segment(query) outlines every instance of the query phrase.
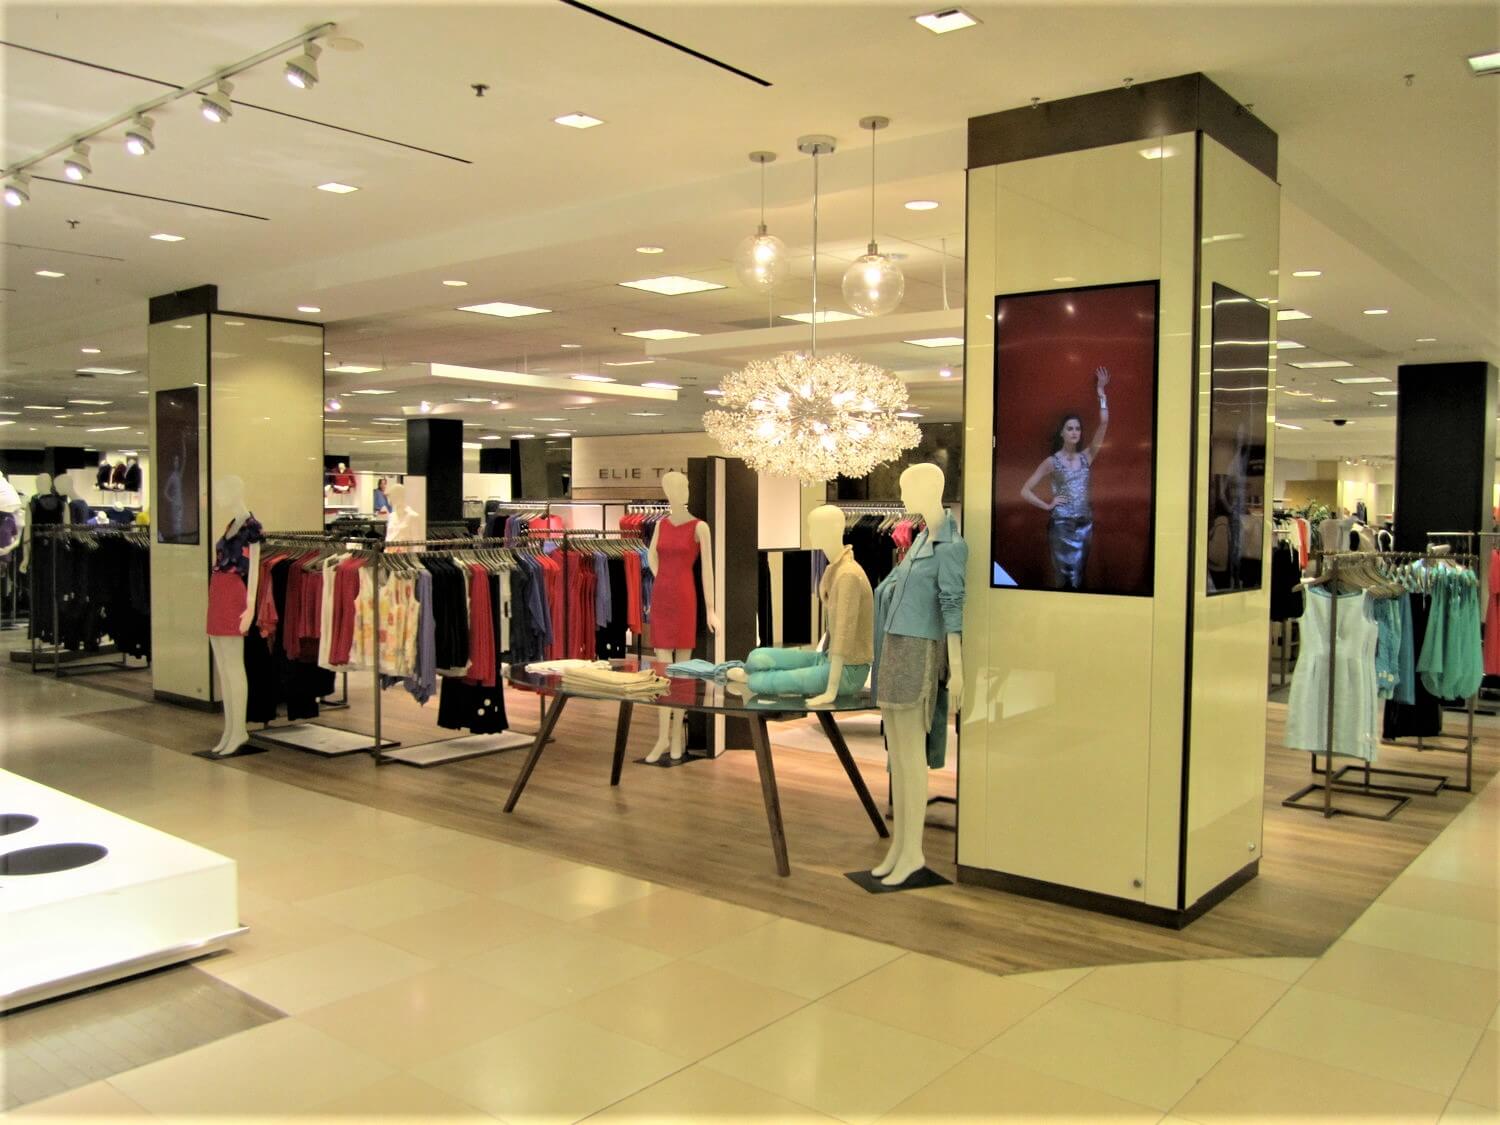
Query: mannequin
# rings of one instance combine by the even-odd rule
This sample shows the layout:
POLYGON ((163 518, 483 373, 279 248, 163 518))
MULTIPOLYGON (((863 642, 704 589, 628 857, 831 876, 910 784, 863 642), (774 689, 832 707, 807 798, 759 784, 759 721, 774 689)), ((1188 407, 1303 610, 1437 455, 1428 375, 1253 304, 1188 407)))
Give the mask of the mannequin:
POLYGON ((387 496, 390 506, 390 512, 385 531, 385 541, 390 542, 419 540, 425 538, 425 520, 407 501, 407 489, 403 483, 397 482, 390 485, 387 491, 387 496))
POLYGON ((214 562, 210 575, 206 630, 218 675, 225 721, 223 734, 209 754, 222 757, 232 756, 250 741, 246 726, 248 687, 244 661, 244 636, 252 623, 258 590, 261 526, 246 505, 242 480, 234 475, 215 481, 213 491, 217 520, 224 523, 224 532, 216 544, 214 562))
POLYGON ((76 495, 70 473, 65 473, 55 478, 53 489, 63 500, 67 509, 66 523, 80 525, 90 523, 93 513, 87 502, 76 495))
POLYGON ((900 477, 901 499, 907 511, 921 515, 927 525, 903 560, 876 589, 876 698, 885 725, 895 823, 889 852, 871 872, 887 886, 899 886, 925 866, 923 842, 927 797, 927 744, 940 687, 940 664, 946 648, 948 705, 955 714, 961 706, 963 678, 961 634, 967 547, 942 503, 945 476, 936 464, 911 465, 900 477))
POLYGON ((845 516, 840 508, 825 504, 809 513, 807 524, 809 544, 824 554, 830 564, 819 583, 818 597, 824 608, 825 632, 817 652, 800 649, 757 648, 748 656, 745 669, 732 669, 726 674, 731 681, 744 684, 755 694, 799 694, 808 696, 805 705, 811 708, 826 707, 839 695, 859 691, 868 676, 872 659, 873 595, 864 570, 853 560, 853 548, 844 544, 845 516))
MULTIPOLYGON (((689 485, 686 475, 672 470, 662 476, 662 486, 669 505, 668 515, 657 524, 648 552, 648 565, 655 576, 650 614, 650 625, 656 660, 667 664, 690 658, 697 636, 696 601, 692 571, 695 558, 701 565, 702 592, 708 629, 716 633, 720 624, 715 610, 711 538, 707 524, 695 518, 687 508, 689 485)), ((683 759, 682 712, 661 707, 658 739, 644 760, 653 764, 669 749, 672 761, 683 759)))
POLYGON ((23 575, 28 573, 32 557, 32 533, 35 526, 55 526, 69 523, 71 514, 68 505, 55 489, 52 475, 40 472, 34 479, 34 493, 28 505, 29 511, 24 527, 20 571, 23 575))
POLYGON ((330 483, 331 490, 337 494, 346 494, 354 490, 356 482, 345 462, 338 462, 336 471, 332 475, 330 483))
POLYGON ((21 546, 24 522, 22 502, 18 493, 8 480, 4 472, 0 470, 0 558, 8 555, 21 546))
POLYGON ((142 485, 142 473, 138 459, 134 457, 127 457, 124 468, 122 490, 128 492, 140 492, 142 485))

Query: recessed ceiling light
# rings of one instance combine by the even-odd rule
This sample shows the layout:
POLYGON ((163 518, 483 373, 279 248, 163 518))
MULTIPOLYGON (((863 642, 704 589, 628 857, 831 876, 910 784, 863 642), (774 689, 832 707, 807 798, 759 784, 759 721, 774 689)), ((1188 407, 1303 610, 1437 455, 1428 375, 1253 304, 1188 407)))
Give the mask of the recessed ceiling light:
POLYGON ((537 436, 533 433, 514 433, 513 438, 518 440, 527 439, 532 439, 537 436))
POLYGON ((954 372, 952 368, 946 366, 939 369, 938 373, 940 378, 948 379, 954 377, 954 372))
POLYGON ((908 410, 906 411, 901 411, 896 413, 895 417, 907 419, 919 418, 923 416, 921 413, 908 410))
POLYGON ((1077 281, 1077 278, 1072 276, 1059 276, 1052 279, 1055 283, 1072 283, 1077 281))
POLYGON ((656 341, 662 341, 694 337, 698 336, 698 333, 662 328, 656 328, 621 333, 626 336, 656 341))
POLYGON ((629 416, 642 417, 659 417, 664 416, 661 412, 645 411, 638 412, 628 412, 629 416))
POLYGON ((680 386, 669 382, 653 381, 641 383, 644 388, 667 390, 681 390, 680 386))
POLYGON ((349 393, 355 394, 376 396, 393 394, 395 391, 391 389, 375 388, 368 388, 355 390, 349 393))
POLYGON ((1351 362, 1339 360, 1311 360, 1299 362, 1289 362, 1289 366, 1300 369, 1324 369, 1353 367, 1351 362))
POLYGON ((23 410, 44 411, 60 411, 64 408, 60 406, 46 405, 24 405, 23 410))
POLYGON ((1314 402, 1321 404, 1329 404, 1334 403, 1336 399, 1328 397, 1314 397, 1314 402))
POLYGON ((1385 308, 1371 308, 1363 310, 1363 314, 1367 316, 1381 316, 1389 314, 1389 310, 1385 308))
MULTIPOLYGON (((492 400, 487 397, 462 397, 454 399, 455 402, 477 404, 489 404, 492 400)), ((465 425, 470 425, 470 423, 465 423, 465 425)))
POLYGON ((1298 342, 1286 339, 1280 339, 1275 343, 1278 350, 1302 349, 1306 346, 1298 342))
POLYGON ((466 287, 469 282, 459 279, 446 279, 442 281, 442 285, 449 287, 466 287))
POLYGON ((139 373, 135 370, 111 367, 103 367, 91 366, 76 369, 77 373, 82 374, 105 375, 129 375, 139 373))
POLYGON ((723 391, 717 388, 707 388, 703 390, 703 395, 711 397, 721 397, 725 394, 723 391))
POLYGON ((587 129, 603 124, 603 120, 583 112, 573 112, 554 118, 554 123, 577 129, 587 129))
MULTIPOLYGON (((825 310, 817 311, 816 317, 817 323, 825 323, 849 321, 862 319, 857 315, 836 310, 825 310)), ((811 323, 814 318, 811 311, 788 314, 783 314, 779 318, 806 324, 811 323)))
POLYGON ((16 424, 14 420, 10 419, 5 419, 7 420, 0 421, 0 426, 7 426, 16 424))
POLYGON ((556 431, 554 432, 549 432, 546 436, 550 438, 564 438, 572 436, 572 431, 556 431))
POLYGON ((635 248, 637 253, 649 255, 655 255, 664 253, 665 248, 657 245, 642 245, 635 248))
POLYGON ((112 426, 89 427, 85 432, 94 433, 113 432, 125 430, 129 428, 127 425, 116 425, 112 426))
POLYGON ((317 185, 317 190, 337 194, 346 194, 355 192, 360 190, 358 187, 337 182, 329 182, 317 185))
POLYGON ((1437 342, 1437 338, 1427 337, 1422 338, 1417 338, 1416 343, 1433 343, 1437 342))
POLYGON ((915 22, 932 32, 940 35, 974 26, 981 22, 961 8, 948 8, 912 17, 915 22))
POLYGON ((370 423, 373 425, 386 426, 394 426, 404 424, 400 421, 394 420, 374 420, 370 423))
POLYGON ((344 364, 326 369, 329 373, 349 374, 362 374, 369 373, 381 370, 381 367, 353 364, 344 364))
POLYGON ((617 283, 621 286, 637 289, 664 295, 680 295, 727 288, 723 285, 677 275, 667 275, 657 277, 617 283))
POLYGON ((108 412, 102 411, 81 411, 79 415, 85 417, 100 416, 108 412))
POLYGON ((1298 270, 1292 271, 1293 278, 1317 278, 1322 276, 1322 270, 1298 270))
POLYGON ((1301 426, 1279 421, 1274 423, 1277 428, 1291 430, 1296 430, 1300 431, 1304 428, 1301 426))
POLYGON ((565 420, 559 417, 543 416, 538 416, 533 418, 533 421, 544 422, 561 422, 565 420))
POLYGON ((581 349, 583 345, 576 343, 563 343, 559 346, 564 349, 581 349))
POLYGON ((1386 377, 1374 376, 1368 377, 1338 378, 1334 382, 1347 385, 1364 384, 1390 383, 1390 379, 1386 377))
POLYGON ((1295 309, 1280 309, 1276 315, 1278 321, 1286 321, 1310 319, 1310 315, 1295 309))
POLYGON ((616 381, 613 377, 599 374, 577 373, 571 375, 571 379, 578 381, 605 383, 611 383, 616 381))
POLYGON ((321 307, 309 305, 298 305, 296 310, 303 313, 314 314, 322 312, 321 307))
POLYGON ((1149 160, 1157 160, 1171 157, 1176 155, 1176 149, 1170 146, 1157 145, 1138 150, 1141 156, 1149 160))
POLYGON ((192 330, 193 325, 184 323, 173 324, 173 328, 177 330, 192 330))
POLYGON ((940 206, 939 202, 935 200, 924 199, 908 200, 904 205, 905 209, 913 211, 928 211, 936 209, 940 206))
POLYGON ((1467 57, 1467 62, 1474 76, 1480 76, 1500 74, 1500 51, 1489 51, 1467 57))
POLYGON ((460 307, 457 311, 466 311, 479 314, 510 318, 544 314, 553 311, 548 309, 506 302, 495 301, 471 306, 460 307))
POLYGON ((654 364, 654 359, 639 359, 641 360, 623 361, 605 361, 602 366, 619 367, 629 367, 654 364))
POLYGON ((99 406, 112 404, 112 400, 82 399, 68 399, 68 403, 74 405, 82 405, 99 406))
POLYGON ((150 239, 165 242, 173 243, 185 240, 185 236, 181 236, 163 232, 159 232, 149 235, 150 239))
POLYGON ((1384 390, 1382 391, 1373 391, 1372 394, 1384 397, 1396 396, 1399 394, 1399 390, 1384 390))
POLYGON ((480 435, 480 441, 497 440, 501 439, 502 435, 496 434, 480 435))
POLYGON ((950 336, 942 336, 928 338, 908 339, 903 342, 926 348, 932 348, 962 346, 965 342, 962 337, 950 336))
MULTIPOLYGON (((245 325, 245 321, 233 320, 224 320, 223 325, 230 327, 239 327, 245 325)), ((326 356, 332 353, 324 352, 325 356, 326 356)))
POLYGON ((65 273, 46 269, 40 269, 35 271, 36 276, 51 278, 61 278, 66 276, 65 273))
POLYGON ((101 349, 93 347, 82 347, 80 350, 82 354, 100 354, 101 349))

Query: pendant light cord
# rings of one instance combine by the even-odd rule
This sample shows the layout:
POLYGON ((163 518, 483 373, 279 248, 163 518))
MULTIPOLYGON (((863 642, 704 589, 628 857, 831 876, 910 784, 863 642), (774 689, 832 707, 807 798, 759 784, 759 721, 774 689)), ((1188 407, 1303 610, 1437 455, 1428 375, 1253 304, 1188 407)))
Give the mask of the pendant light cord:
POLYGON ((875 149, 877 129, 871 128, 871 200, 870 204, 871 220, 871 242, 875 243, 876 213, 876 176, 875 149))
POLYGON ((818 313, 818 245, 819 223, 819 191, 820 187, 818 153, 813 152, 814 176, 813 213, 812 278, 811 350, 811 355, 816 356, 818 313))
POLYGON ((765 163, 763 160, 760 164, 760 226, 763 233, 765 226, 765 163))

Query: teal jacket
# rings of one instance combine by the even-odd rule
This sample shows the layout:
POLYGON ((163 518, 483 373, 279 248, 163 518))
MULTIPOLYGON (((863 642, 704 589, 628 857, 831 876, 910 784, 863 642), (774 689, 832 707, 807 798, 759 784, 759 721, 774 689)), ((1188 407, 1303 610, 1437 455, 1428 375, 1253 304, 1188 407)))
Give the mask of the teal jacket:
POLYGON ((879 585, 876 592, 876 632, 938 640, 962 631, 968 546, 959 534, 952 514, 947 514, 941 526, 923 530, 903 560, 879 585))

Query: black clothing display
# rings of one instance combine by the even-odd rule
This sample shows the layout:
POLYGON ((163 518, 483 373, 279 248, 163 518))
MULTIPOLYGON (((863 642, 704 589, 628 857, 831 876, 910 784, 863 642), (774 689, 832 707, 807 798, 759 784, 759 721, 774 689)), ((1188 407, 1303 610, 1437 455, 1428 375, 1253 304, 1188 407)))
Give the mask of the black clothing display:
POLYGON ((422 563, 432 576, 435 666, 439 670, 468 667, 470 652, 467 589, 470 573, 446 558, 426 557, 422 563))
MULTIPOLYGON (((27 557, 31 583, 33 610, 28 623, 28 637, 34 637, 44 643, 54 643, 52 614, 51 610, 53 595, 53 551, 56 544, 51 536, 32 533, 27 557)), ((64 524, 65 503, 63 497, 54 492, 36 494, 30 501, 27 527, 30 531, 64 524)))
POLYGON ((1294 589, 1301 583, 1301 571, 1298 549, 1290 543, 1279 543, 1272 551, 1270 574, 1270 618, 1274 623, 1298 618, 1302 615, 1304 606, 1303 593, 1294 589))
POLYGON ((335 673, 307 660, 292 660, 286 655, 283 640, 288 573, 299 560, 287 558, 276 562, 270 569, 273 599, 278 615, 277 625, 271 637, 262 637, 258 622, 253 623, 244 640, 244 661, 248 686, 245 718, 249 722, 270 723, 283 709, 289 720, 316 718, 319 714, 319 698, 332 694, 335 686, 335 673))
POLYGON ((786 647, 809 644, 814 640, 812 622, 813 552, 805 549, 763 550, 758 553, 758 588, 757 611, 759 644, 766 647, 779 646, 786 647), (782 581, 780 600, 774 596, 772 555, 778 555, 782 581))
POLYGON ((610 557, 605 560, 608 577, 611 618, 609 624, 596 628, 596 657, 602 659, 621 658, 627 655, 626 634, 627 603, 628 597, 624 558, 610 557))
POLYGON ((101 490, 108 490, 111 482, 111 465, 107 462, 100 462, 96 475, 96 487, 101 490))
POLYGON ((440 677, 438 726, 446 729, 467 730, 475 734, 496 734, 509 730, 502 687, 499 681, 492 687, 468 683, 458 676, 440 677))
POLYGON ((864 569, 872 587, 877 586, 895 567, 895 542, 888 530, 881 530, 886 517, 880 514, 870 514, 859 517, 845 534, 845 541, 853 547, 855 561, 864 569))
POLYGON ((123 482, 123 489, 128 492, 137 492, 141 490, 142 484, 142 472, 138 462, 130 462, 125 468, 123 482))
MULTIPOLYGON (((1441 701, 1427 691, 1419 675, 1414 677, 1415 702, 1409 705, 1390 700, 1385 703, 1382 738, 1387 740, 1404 737, 1431 737, 1441 733, 1443 724, 1441 701)), ((1414 594, 1410 599, 1413 629, 1412 652, 1419 653, 1423 650, 1430 613, 1430 599, 1414 594)))

